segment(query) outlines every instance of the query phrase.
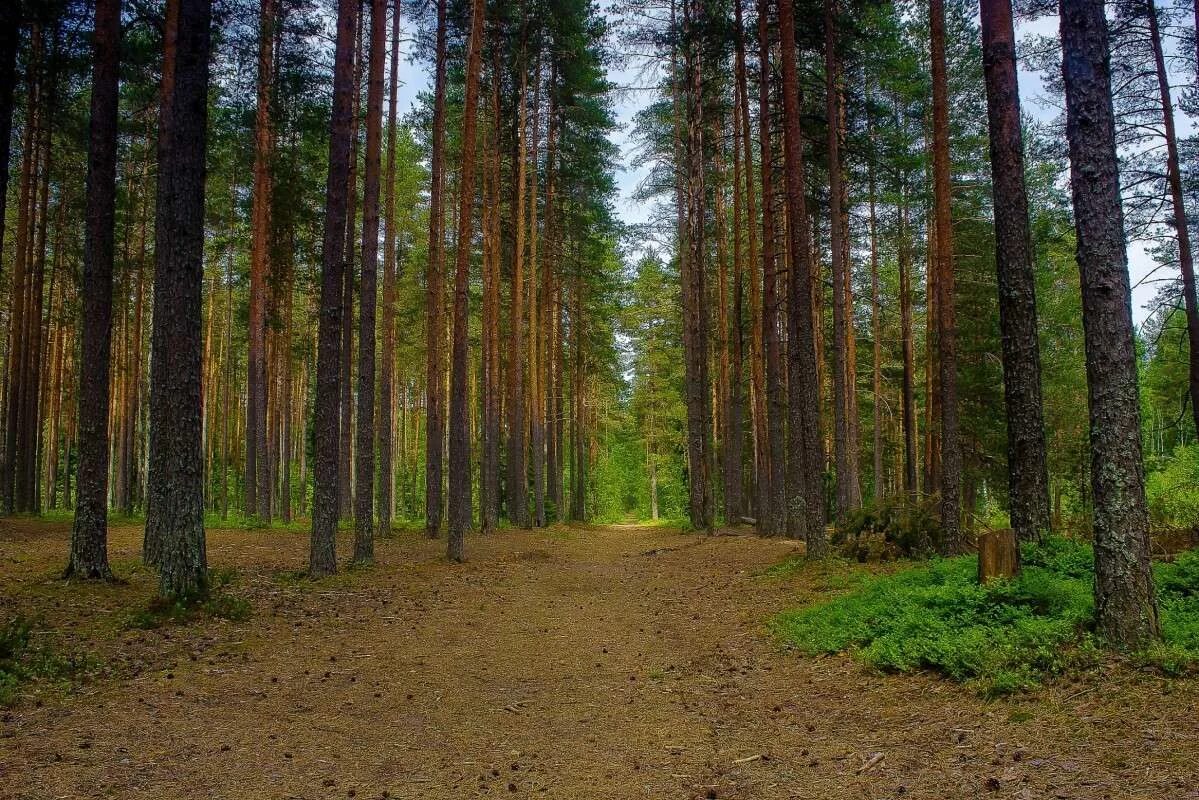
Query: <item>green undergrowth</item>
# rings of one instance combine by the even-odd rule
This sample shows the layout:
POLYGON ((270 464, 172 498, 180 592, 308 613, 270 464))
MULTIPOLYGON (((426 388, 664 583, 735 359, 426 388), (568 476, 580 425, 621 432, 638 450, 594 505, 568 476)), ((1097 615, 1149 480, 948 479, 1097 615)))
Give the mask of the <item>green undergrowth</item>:
MULTIPOLYGON (((990 697, 1032 688, 1048 677, 1087 669, 1099 662, 1100 649, 1093 635, 1093 555, 1089 545, 1054 536, 1041 544, 1024 546, 1024 570, 1016 579, 978 585, 976 556, 936 560, 889 575, 865 575, 838 597, 777 615, 771 626, 784 642, 809 655, 852 651, 872 667, 891 672, 929 670, 971 685, 990 697)), ((1190 673, 1199 668, 1199 551, 1192 551, 1154 567, 1162 615, 1164 640, 1136 657, 1170 674, 1190 673)))
POLYGON ((97 667, 94 659, 86 655, 65 655, 57 651, 40 635, 41 627, 32 620, 19 616, 0 624, 0 707, 12 706, 25 690, 32 686, 59 688, 69 688, 87 672, 97 667))
POLYGON ((205 617, 241 622, 249 619, 253 610, 249 600, 229 592, 229 586, 237 579, 237 571, 231 568, 209 570, 210 591, 205 597, 154 598, 145 606, 131 611, 125 621, 125 628, 149 630, 169 625, 189 624, 205 617))

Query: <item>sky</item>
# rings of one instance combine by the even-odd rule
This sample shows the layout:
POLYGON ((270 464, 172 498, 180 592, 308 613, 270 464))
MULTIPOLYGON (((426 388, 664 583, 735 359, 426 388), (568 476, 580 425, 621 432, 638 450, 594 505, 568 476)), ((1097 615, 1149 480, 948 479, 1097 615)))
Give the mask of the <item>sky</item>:
MULTIPOLYGON (((611 136, 621 151, 621 169, 616 178, 619 195, 615 203, 615 210, 621 220, 628 224, 645 223, 652 211, 652 204, 633 200, 635 190, 648 171, 644 168, 631 168, 634 144, 631 140, 632 124, 636 114, 651 101, 653 93, 642 88, 654 82, 653 74, 642 74, 647 67, 645 61, 611 71, 609 77, 619 89, 614 108, 619 127, 611 136)), ((1139 243, 1132 243, 1128 249, 1134 321, 1139 325, 1149 316, 1158 285, 1156 280, 1167 276, 1153 274, 1154 262, 1139 243)), ((420 92, 428 90, 431 84, 431 74, 422 67, 409 62, 411 40, 405 39, 402 46, 402 82, 398 94, 398 108, 402 114, 413 107, 420 92)), ((1061 111, 1046 98, 1040 75, 1022 68, 1018 75, 1024 113, 1043 120, 1054 119, 1061 111)), ((1017 38, 1033 34, 1056 35, 1058 25, 1056 15, 1017 25, 1017 38)), ((1192 123, 1178 113, 1179 133, 1184 135, 1193 129, 1192 123)))

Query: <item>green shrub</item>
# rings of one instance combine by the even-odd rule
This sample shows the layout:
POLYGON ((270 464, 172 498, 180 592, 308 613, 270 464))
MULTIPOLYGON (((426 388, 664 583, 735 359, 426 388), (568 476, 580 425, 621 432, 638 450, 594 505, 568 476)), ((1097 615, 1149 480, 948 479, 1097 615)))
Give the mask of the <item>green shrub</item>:
POLYGON ((844 557, 861 562, 887 560, 905 557, 925 557, 937 551, 941 538, 941 530, 935 507, 935 498, 925 498, 918 502, 912 502, 904 498, 891 498, 849 512, 836 524, 832 541, 844 557))
POLYGON ((1199 445, 1176 447, 1172 458, 1167 461, 1164 467, 1149 474, 1146 481, 1146 492, 1151 515, 1155 523, 1184 528, 1199 528, 1199 445))
MULTIPOLYGON (((893 575, 865 577, 853 592, 823 603, 783 613, 773 620, 773 628, 786 643, 807 654, 826 654, 851 650, 872 666, 886 671, 905 672, 928 669, 959 681, 972 683, 986 695, 1004 694, 1034 686, 1046 677, 1094 664, 1098 650, 1091 634, 1093 619, 1093 555, 1089 545, 1052 536, 1043 543, 1023 547, 1024 569, 1015 580, 977 584, 977 559, 973 556, 934 561, 893 575)), ((1142 655, 1173 675, 1192 670, 1199 662, 1199 552, 1189 552, 1172 563, 1155 565, 1161 603, 1164 642, 1142 655)))

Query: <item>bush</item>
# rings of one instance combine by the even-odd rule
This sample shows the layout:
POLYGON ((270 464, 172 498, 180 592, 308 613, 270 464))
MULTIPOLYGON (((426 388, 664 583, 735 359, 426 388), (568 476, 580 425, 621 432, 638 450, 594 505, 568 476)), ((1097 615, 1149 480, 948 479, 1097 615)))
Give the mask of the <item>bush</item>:
POLYGON ((852 511, 840 520, 835 529, 832 541, 844 557, 861 562, 891 560, 904 557, 925 557, 937 551, 941 538, 940 524, 935 512, 935 499, 927 498, 915 503, 903 498, 891 498, 852 511))
MULTIPOLYGON (((1091 632, 1093 617, 1093 555, 1089 545, 1051 536, 1042 544, 1024 546, 1024 569, 1016 579, 980 585, 976 581, 977 559, 973 556, 934 561, 894 575, 867 577, 854 592, 824 603, 783 613, 772 624, 782 639, 805 654, 826 654, 852 650, 870 665, 886 671, 905 672, 929 669, 958 681, 971 682, 987 695, 1003 694, 1036 686, 1043 678, 1093 664, 1097 650, 1091 632)), ((1145 659, 1176 675, 1199 665, 1199 552, 1190 552, 1173 563, 1155 566, 1161 599, 1164 643, 1144 654, 1145 659)))
POLYGON ((1150 512, 1154 522, 1158 524, 1186 528, 1199 528, 1199 445, 1179 446, 1164 467, 1149 474, 1146 483, 1146 491, 1150 512))

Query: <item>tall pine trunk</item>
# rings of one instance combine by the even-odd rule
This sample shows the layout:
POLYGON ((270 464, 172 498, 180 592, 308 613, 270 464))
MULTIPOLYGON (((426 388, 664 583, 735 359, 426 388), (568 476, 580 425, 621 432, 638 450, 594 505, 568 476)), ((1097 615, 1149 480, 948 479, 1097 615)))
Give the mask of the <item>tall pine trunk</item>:
POLYGON ((273 183, 271 172, 274 148, 272 117, 272 86, 274 75, 276 0, 264 0, 261 4, 258 55, 258 70, 251 222, 251 255, 248 330, 245 499, 247 515, 255 515, 263 522, 268 522, 271 514, 271 486, 269 477, 267 416, 268 392, 266 354, 268 282, 271 270, 272 207, 273 183))
POLYGON ((784 145, 788 240, 790 257, 788 330, 789 456, 787 471, 787 532, 793 538, 803 538, 807 544, 807 555, 812 558, 822 557, 828 549, 824 528, 824 446, 820 417, 820 391, 815 336, 815 316, 811 301, 814 280, 805 199, 805 182, 800 119, 801 96, 797 73, 794 14, 792 0, 779 0, 779 22, 783 79, 784 145))
POLYGON ((449 489, 447 557, 456 563, 464 560, 465 536, 471 526, 472 519, 468 387, 469 268, 473 237, 476 127, 484 9, 483 0, 471 0, 471 26, 466 69, 462 137, 463 146, 459 185, 459 211, 452 323, 453 327, 449 433, 449 489))
POLYGON ((713 526, 711 475, 711 403, 709 391, 709 370, 707 302, 705 286, 706 255, 705 251, 706 203, 704 144, 703 133, 702 29, 704 22, 699 18, 702 0, 684 0, 685 85, 687 134, 685 151, 687 159, 686 257, 681 263, 684 335, 689 493, 689 516, 693 528, 710 532, 713 526))
POLYGON ((355 27, 359 0, 339 0, 334 69, 334 87, 329 144, 329 168, 326 189, 318 343, 316 393, 314 408, 314 480, 309 573, 315 578, 336 572, 336 533, 339 516, 340 380, 342 343, 341 327, 352 323, 342 317, 348 182, 353 118, 353 54, 356 47, 355 27))
POLYGON ((1151 570, 1147 508, 1145 498, 1136 360, 1109 67, 1110 61, 1107 25, 1103 0, 1061 0, 1059 8, 1073 203, 1081 288, 1090 421, 1091 479, 1094 506, 1095 596, 1097 630, 1101 636, 1117 645, 1135 647, 1160 637, 1160 625, 1151 570))
POLYGON ((524 268, 526 235, 525 216, 527 172, 526 132, 527 122, 527 71, 523 55, 517 59, 520 73, 516 126, 512 197, 514 243, 512 252, 511 279, 509 295, 509 329, 506 386, 507 435, 506 492, 508 518, 513 525, 524 528, 529 527, 525 430, 526 420, 524 370, 525 355, 524 324, 525 275, 524 268))
POLYGON ((106 580, 112 577, 107 555, 107 526, 109 453, 110 372, 117 151, 120 30, 120 0, 96 0, 95 12, 93 74, 88 158, 86 226, 82 284, 83 304, 78 414, 79 460, 77 471, 78 498, 66 576, 106 580))
POLYGON ((1011 0, 981 0, 981 17, 984 69, 987 91, 994 201, 996 251, 1008 444, 1009 503, 1012 526, 1021 540, 1036 540, 1050 528, 1048 478, 1042 407, 1038 328, 1027 192, 1025 187, 1022 130, 1011 0))
POLYGON ((491 124, 484 149, 482 182, 484 202, 481 211, 483 246, 482 260, 483 282, 481 343, 482 347, 482 378, 481 382, 482 432, 480 475, 480 506, 481 526, 484 533, 494 532, 498 528, 500 499, 499 482, 501 431, 501 364, 499 338, 500 321, 500 263, 499 198, 501 171, 499 148, 500 113, 498 55, 497 47, 491 72, 491 124))
POLYGON ((780 536, 786 531, 786 452, 785 445, 787 402, 781 360, 781 297, 775 221, 774 158, 771 139, 770 74, 769 0, 758 0, 760 157, 762 209, 762 274, 763 284, 761 318, 766 406, 766 445, 763 459, 766 469, 758 480, 766 486, 761 495, 762 506, 758 512, 758 532, 765 536, 780 536))
POLYGON ((375 441, 376 317, 379 231, 380 213, 379 209, 384 61, 386 52, 386 0, 371 0, 371 11, 363 201, 362 256, 359 309, 359 335, 356 445, 355 518, 355 548, 353 563, 373 563, 375 460, 375 441))
POLYGON ((169 0, 159 128, 155 250, 154 306, 152 336, 149 469, 146 538, 157 543, 155 563, 160 568, 160 593, 165 597, 186 597, 206 594, 208 586, 204 523, 204 495, 201 432, 201 341, 205 184, 206 172, 211 0, 169 0))
POLYGON ((824 0, 825 58, 827 137, 830 207, 830 240, 833 286, 834 376, 834 461, 836 484, 836 506, 838 517, 861 505, 854 403, 851 360, 852 292, 844 218, 847 212, 843 198, 844 170, 841 155, 842 90, 840 57, 837 51, 838 45, 837 11, 834 0, 824 0))
POLYGON ((382 419, 377 431, 377 443, 379 463, 379 482, 377 495, 376 514, 381 530, 386 533, 391 529, 395 492, 394 479, 395 473, 393 408, 396 358, 395 346, 396 240, 395 197, 397 129, 398 71, 400 43, 400 0, 393 1, 392 16, 386 158, 384 197, 384 228, 381 326, 382 334, 382 361, 379 380, 379 407, 382 419))
POLYGON ((444 221, 443 202, 444 170, 447 37, 446 0, 437 0, 436 56, 430 173, 431 182, 430 195, 428 260, 426 274, 426 478, 425 511, 427 536, 435 539, 440 533, 444 506, 445 404, 444 241, 443 231, 444 221))
POLYGON ((933 163, 936 246, 934 256, 937 297, 937 335, 940 384, 941 500, 941 517, 943 548, 950 553, 963 552, 969 545, 962 539, 961 518, 962 458, 959 437, 957 382, 955 291, 949 150, 948 95, 946 74, 944 0, 930 0, 931 56, 933 96, 933 163))

